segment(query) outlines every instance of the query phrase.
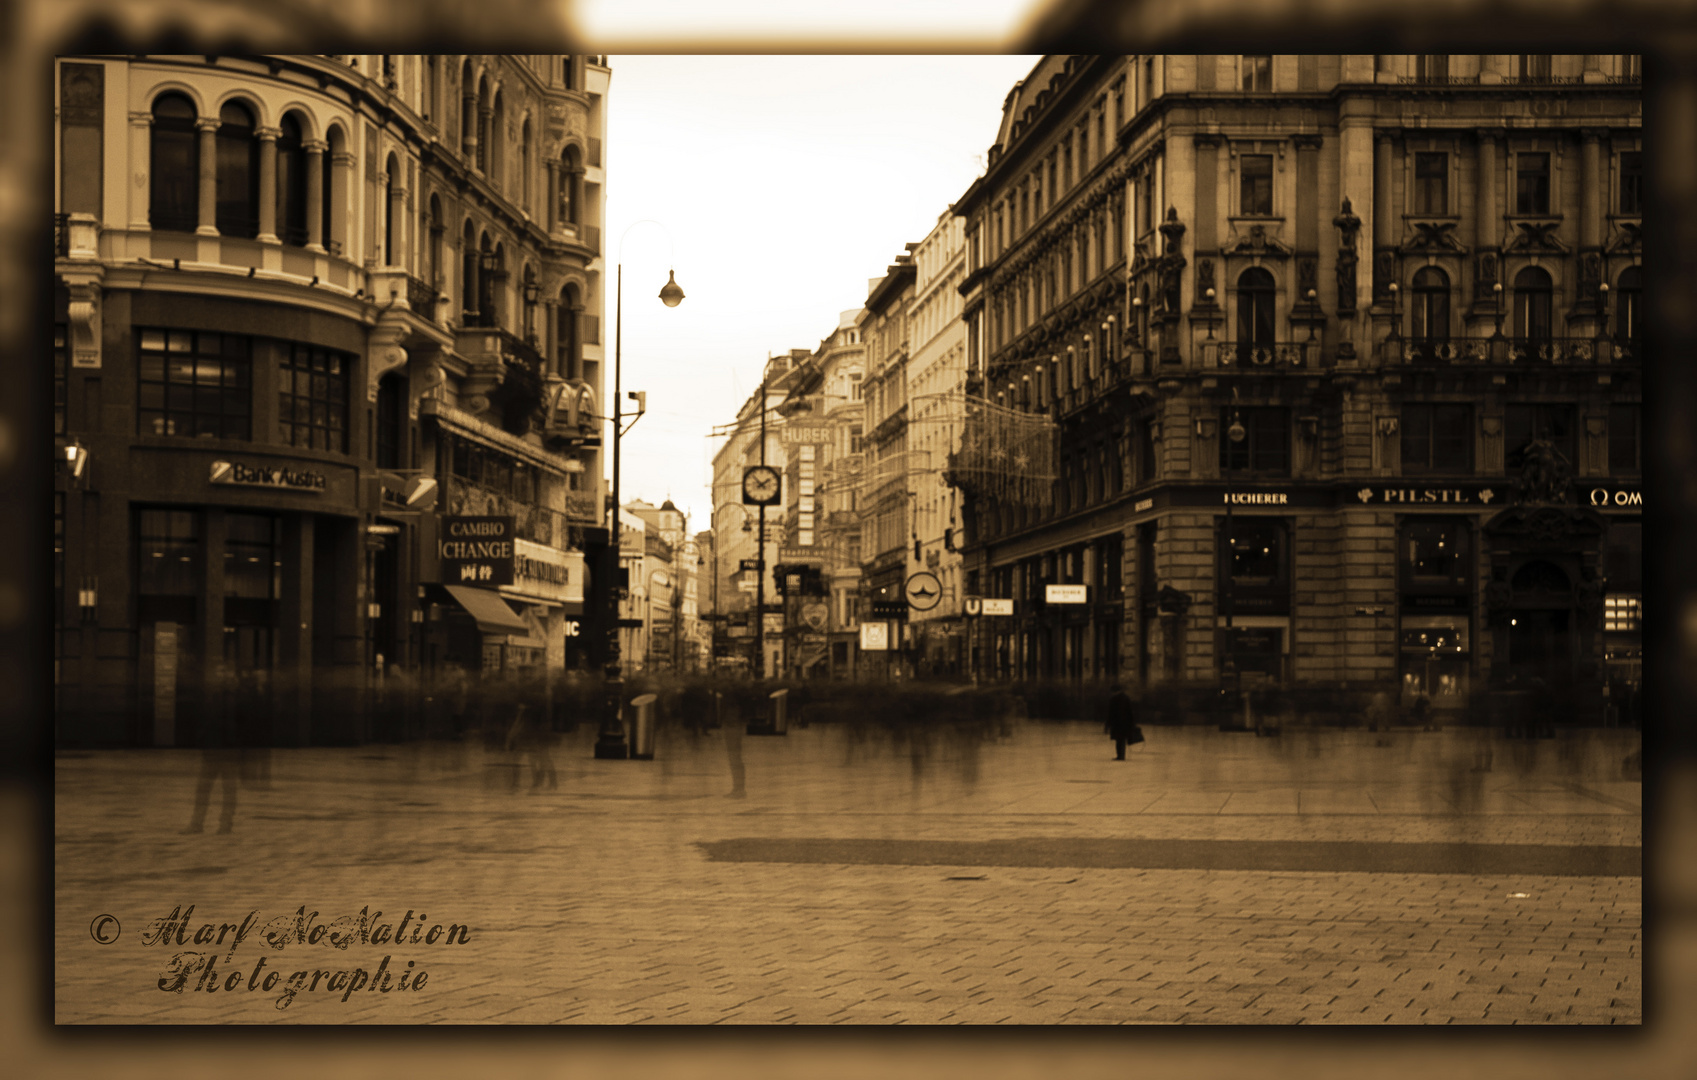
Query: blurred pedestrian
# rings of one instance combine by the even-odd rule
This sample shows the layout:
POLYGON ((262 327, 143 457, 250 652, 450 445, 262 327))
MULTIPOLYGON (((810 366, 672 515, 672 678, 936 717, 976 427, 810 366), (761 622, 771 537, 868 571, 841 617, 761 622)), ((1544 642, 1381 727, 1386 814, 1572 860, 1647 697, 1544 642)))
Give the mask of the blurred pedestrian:
POLYGON ((1123 686, 1116 685, 1106 702, 1105 732, 1114 739, 1116 747, 1116 760, 1125 760, 1128 743, 1134 745, 1144 742, 1144 736, 1139 725, 1135 723, 1132 701, 1123 686))

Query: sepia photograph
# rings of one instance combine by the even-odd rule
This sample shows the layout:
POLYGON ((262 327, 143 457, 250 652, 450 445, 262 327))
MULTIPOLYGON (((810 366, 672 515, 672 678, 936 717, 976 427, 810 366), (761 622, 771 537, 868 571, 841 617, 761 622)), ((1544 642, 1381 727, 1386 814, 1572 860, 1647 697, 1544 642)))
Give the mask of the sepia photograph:
MULTIPOLYGON (((745 1060, 694 1032, 739 1027, 781 1072, 930 1075, 979 1059, 988 1075, 1228 1074, 1255 1060, 1293 1076, 1447 1071, 1462 1076, 1680 1076, 1693 1048, 1665 1025, 1693 999, 1692 878, 1671 835, 1690 823, 1688 707, 1697 607, 1676 542, 1697 501, 1683 390, 1661 361, 1692 329, 1668 290, 1691 213, 1656 219, 1692 187, 1664 163, 1696 157, 1697 80, 1623 32, 1592 41, 1621 50, 1437 53, 1445 35, 1332 25, 1315 40, 1392 52, 1307 51, 1270 32, 1265 54, 1140 51, 1246 40, 1164 4, 993 5, 955 35, 915 19, 912 46, 819 53, 820 21, 704 40, 685 14, 663 34, 595 3, 520 33, 532 5, 506 3, 480 28, 457 6, 438 29, 401 33, 318 8, 209 31, 105 10, 36 59, 40 216, 51 218, 51 278, 31 283, 40 398, 18 437, 40 442, 40 554, 4 599, 39 598, 22 753, 41 760, 36 807, 18 787, 10 861, 44 876, 13 891, 10 912, 41 926, 31 1047, 44 1075, 117 1075, 135 1029, 265 1027, 402 1028, 554 1029, 634 1075, 717 1075, 745 1060), (1023 1044, 836 1042, 823 1028, 1043 1028, 1023 1044), (1509 1045, 1480 1032, 1525 1025, 1626 1033, 1509 1045), (410 53, 259 52, 322 40, 422 48, 410 53), (1092 1032, 1124 1024, 1186 1030, 1138 1049, 1092 1032), (670 1028, 666 1042, 606 1041, 625 1025, 670 1028), (1466 1043, 1408 1033, 1464 1026, 1466 1043), (794 1024, 818 1042, 769 1041, 794 1024)), ((410 1053, 421 1071, 566 1073, 552 1042, 410 1053)))

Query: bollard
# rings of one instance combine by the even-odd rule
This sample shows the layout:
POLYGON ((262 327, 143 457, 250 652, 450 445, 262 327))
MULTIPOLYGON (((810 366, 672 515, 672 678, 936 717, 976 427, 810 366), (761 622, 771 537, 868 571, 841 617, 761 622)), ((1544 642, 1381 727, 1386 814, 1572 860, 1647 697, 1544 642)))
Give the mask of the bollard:
POLYGON ((655 751, 656 707, 657 695, 651 693, 638 696, 631 701, 633 716, 631 724, 629 758, 652 761, 655 751))
POLYGON ((771 730, 773 735, 787 735, 788 725, 788 689, 780 689, 772 692, 769 696, 772 703, 771 714, 771 730))

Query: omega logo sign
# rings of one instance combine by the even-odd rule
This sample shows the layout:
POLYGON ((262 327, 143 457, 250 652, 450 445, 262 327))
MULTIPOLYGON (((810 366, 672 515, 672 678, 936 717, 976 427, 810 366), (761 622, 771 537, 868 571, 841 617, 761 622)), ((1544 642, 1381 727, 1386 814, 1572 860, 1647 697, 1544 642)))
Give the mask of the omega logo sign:
POLYGON ((1595 488, 1589 492, 1589 504, 1594 507, 1614 506, 1623 507, 1642 507, 1642 493, 1638 490, 1595 488))

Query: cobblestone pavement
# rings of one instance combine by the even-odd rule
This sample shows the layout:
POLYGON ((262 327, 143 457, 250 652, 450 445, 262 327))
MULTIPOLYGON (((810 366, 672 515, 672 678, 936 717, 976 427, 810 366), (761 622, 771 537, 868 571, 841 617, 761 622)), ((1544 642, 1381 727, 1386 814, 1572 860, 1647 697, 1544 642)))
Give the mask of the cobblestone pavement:
POLYGON ((218 832, 223 790, 213 795, 202 833, 186 835, 203 760, 190 751, 65 754, 56 759, 54 1017, 59 1023, 1274 1024, 1638 1024, 1644 1016, 1640 782, 1622 778, 1636 735, 1602 731, 1531 743, 1472 731, 1300 732, 1267 739, 1197 728, 1159 728, 1122 763, 1091 725, 1029 724, 990 742, 938 734, 923 744, 822 725, 773 738, 665 733, 656 761, 593 761, 589 731, 565 737, 550 754, 557 785, 531 786, 537 759, 462 744, 276 751, 238 792, 230 833, 218 832), (294 930, 298 909, 322 925, 367 911, 370 927, 408 922, 399 942, 261 944, 278 915, 294 930), (177 953, 210 953, 215 967, 189 971, 182 994, 156 988, 177 953), (172 911, 185 912, 183 941, 145 943, 172 911), (192 941, 204 924, 232 924, 222 949, 192 941), (320 983, 286 996, 292 972, 321 970, 320 983), (741 754, 746 789, 732 796, 731 756, 741 754), (463 926, 464 944, 427 938, 463 926), (247 938, 235 946, 235 928, 253 913, 247 938), (1529 846, 1558 855, 1526 863, 1529 846))

